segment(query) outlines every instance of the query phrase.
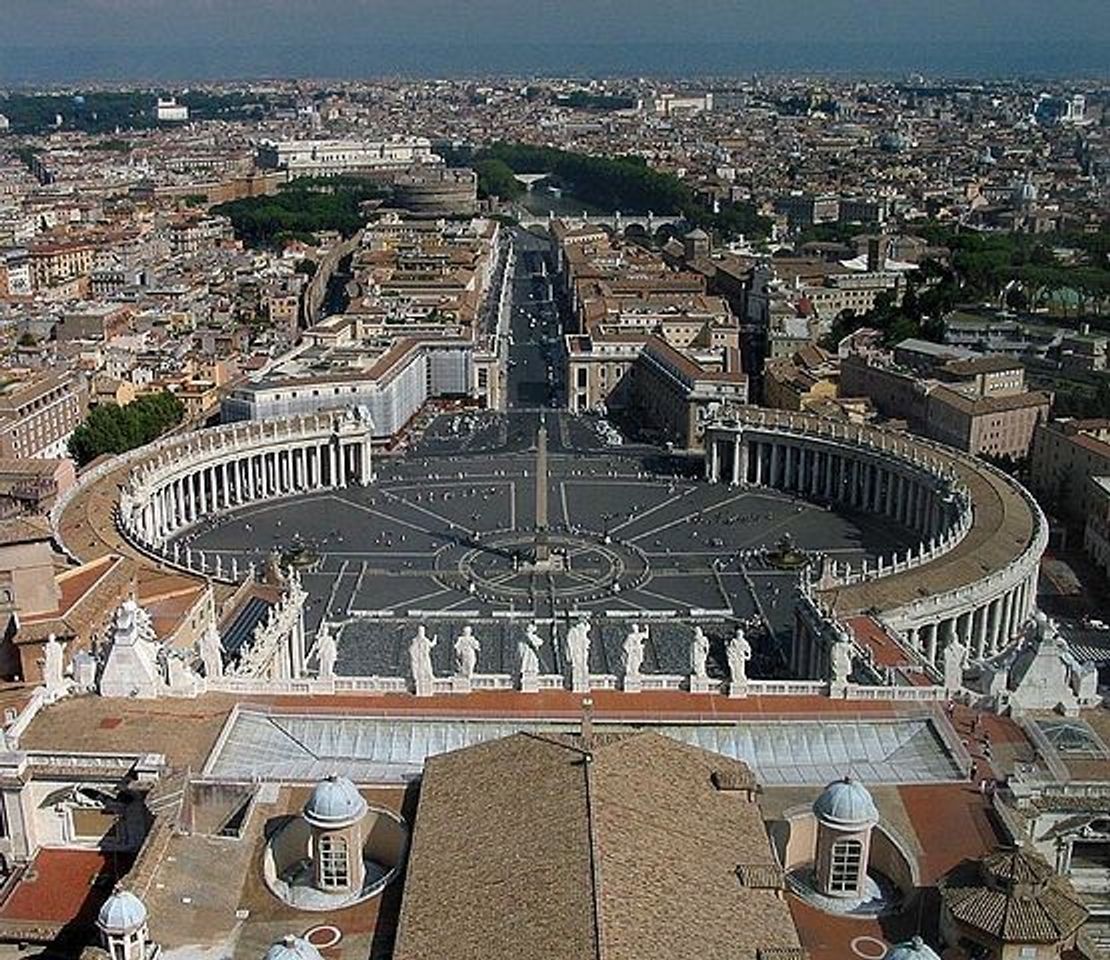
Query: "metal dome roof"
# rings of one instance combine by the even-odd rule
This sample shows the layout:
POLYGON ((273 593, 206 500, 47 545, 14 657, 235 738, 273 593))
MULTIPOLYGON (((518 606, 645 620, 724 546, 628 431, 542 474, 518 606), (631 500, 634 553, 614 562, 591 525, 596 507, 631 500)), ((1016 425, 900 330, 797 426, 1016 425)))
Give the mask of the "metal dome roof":
POLYGON ((919 936, 915 936, 909 941, 894 946, 887 954, 885 960, 940 960, 939 955, 919 936))
POLYGON ((268 949, 265 955, 265 960, 322 960, 320 952, 306 939, 299 937, 288 935, 281 940, 275 943, 268 949))
POLYGON ((860 782, 849 777, 829 784, 813 804, 813 812, 818 820, 831 826, 843 828, 858 828, 879 822, 879 814, 870 793, 860 782))
POLYGON ((144 924, 147 919, 147 911, 142 901, 134 894, 128 891, 116 890, 108 898, 100 908, 97 923, 101 930, 108 934, 124 934, 132 932, 144 924))
POLYGON ((334 828, 348 825, 362 818, 367 811, 367 803, 350 780, 343 776, 331 775, 317 784, 304 808, 305 819, 312 825, 324 828, 334 828))

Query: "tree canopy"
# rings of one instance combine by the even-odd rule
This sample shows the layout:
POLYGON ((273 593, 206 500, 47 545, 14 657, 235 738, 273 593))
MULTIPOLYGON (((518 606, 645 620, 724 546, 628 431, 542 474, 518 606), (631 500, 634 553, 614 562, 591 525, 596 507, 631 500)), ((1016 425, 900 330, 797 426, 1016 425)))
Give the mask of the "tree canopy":
POLYGON ((252 197, 226 203, 213 208, 215 213, 227 216, 231 221, 237 237, 252 247, 279 248, 292 238, 315 244, 315 233, 332 229, 347 237, 356 233, 365 221, 359 207, 364 201, 381 197, 384 191, 364 179, 332 178, 299 180, 288 184, 276 195, 252 197))
POLYGON ((185 405, 171 393, 163 391, 157 394, 143 395, 124 407, 113 404, 106 404, 95 407, 71 435, 68 445, 71 457, 81 466, 104 454, 119 454, 136 448, 156 439, 183 419, 185 405))

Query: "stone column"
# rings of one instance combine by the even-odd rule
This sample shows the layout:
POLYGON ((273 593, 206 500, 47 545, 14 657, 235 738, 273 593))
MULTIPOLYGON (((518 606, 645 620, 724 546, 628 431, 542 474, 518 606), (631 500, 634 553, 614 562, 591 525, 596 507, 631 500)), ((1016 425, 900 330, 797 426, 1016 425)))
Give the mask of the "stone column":
POLYGON ((775 488, 778 481, 779 443, 772 441, 770 444, 770 469, 769 480, 767 484, 770 487, 775 488))
POLYGON ((1012 614, 1012 593, 1008 592, 1002 597, 1001 619, 1000 642, 1000 646, 1008 646, 1011 635, 1010 625, 1012 614))
POLYGON ((997 654, 1002 645, 1002 615, 1005 604, 1002 597, 996 597, 990 601, 990 651, 991 655, 997 654))
POLYGON ((925 648, 924 652, 926 658, 930 664, 935 664, 937 657, 937 645, 938 623, 933 623, 926 626, 925 648))
POLYGON ((988 606, 981 606, 976 608, 974 615, 974 648, 976 659, 983 659, 987 646, 987 630, 988 610, 988 606))

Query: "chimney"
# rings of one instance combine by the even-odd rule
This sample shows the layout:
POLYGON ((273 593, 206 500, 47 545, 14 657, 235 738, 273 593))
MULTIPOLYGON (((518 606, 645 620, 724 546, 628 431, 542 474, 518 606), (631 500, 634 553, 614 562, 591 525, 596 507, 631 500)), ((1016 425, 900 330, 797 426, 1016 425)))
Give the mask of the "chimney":
POLYGON ((581 729, 581 737, 583 748, 587 751, 591 751, 593 747, 593 714, 594 702, 591 697, 584 697, 581 703, 582 712, 581 729))

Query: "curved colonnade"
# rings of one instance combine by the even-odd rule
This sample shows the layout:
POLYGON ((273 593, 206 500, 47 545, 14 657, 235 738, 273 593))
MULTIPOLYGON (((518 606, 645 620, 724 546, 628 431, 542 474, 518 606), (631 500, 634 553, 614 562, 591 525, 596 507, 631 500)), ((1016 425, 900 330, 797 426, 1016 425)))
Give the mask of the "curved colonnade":
POLYGON ((706 473, 711 481, 775 489, 817 502, 887 517, 921 536, 917 547, 855 567, 829 565, 816 587, 816 601, 835 618, 872 613, 928 662, 939 666, 945 645, 957 638, 975 659, 987 659, 1017 640, 1034 609, 1040 560, 1047 543, 1047 523, 1037 503, 1019 483, 986 463, 939 444, 906 435, 804 415, 750 408, 709 426, 706 432, 706 473))
POLYGON ((224 568, 218 556, 212 565, 205 556, 170 542, 185 530, 211 513, 243 507, 252 503, 355 484, 367 485, 372 481, 371 428, 369 420, 355 412, 340 414, 320 414, 274 421, 229 424, 152 445, 130 471, 120 493, 116 520, 118 528, 131 544, 170 566, 234 583, 241 573, 235 566, 224 568))

